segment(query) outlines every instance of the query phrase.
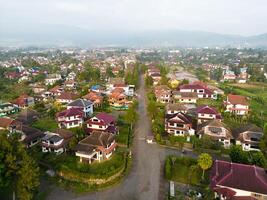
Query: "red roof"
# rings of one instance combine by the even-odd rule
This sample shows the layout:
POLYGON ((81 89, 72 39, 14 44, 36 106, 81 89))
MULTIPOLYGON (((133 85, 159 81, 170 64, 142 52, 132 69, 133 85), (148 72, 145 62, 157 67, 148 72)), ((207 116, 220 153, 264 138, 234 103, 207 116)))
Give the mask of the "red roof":
POLYGON ((82 109, 78 108, 71 108, 66 110, 65 110, 56 114, 57 117, 67 117, 76 116, 78 115, 82 117, 84 116, 84 111, 83 113, 82 109))
POLYGON ((95 116, 100 120, 104 121, 105 124, 110 124, 110 123, 115 121, 115 118, 113 116, 106 113, 100 113, 95 116))
POLYGON ((30 96, 27 95, 27 94, 23 94, 20 96, 16 99, 15 99, 13 103, 22 107, 27 105, 27 100, 30 96))
POLYGON ((246 191, 262 194, 267 194, 267 175, 264 169, 256 166, 242 164, 236 163, 231 163, 226 161, 216 160, 213 166, 211 174, 211 185, 213 188, 217 186, 221 186, 226 187, 233 188, 246 191))
POLYGON ((207 88, 201 85, 197 84, 185 84, 183 85, 182 85, 178 88, 183 89, 196 89, 194 90, 199 89, 207 89, 207 88))
POLYGON ((75 100, 77 97, 77 95, 69 92, 63 92, 60 94, 61 95, 56 98, 58 99, 71 100, 75 100))
POLYGON ((214 188, 214 189, 217 193, 221 194, 229 199, 235 195, 237 193, 235 191, 228 188, 223 188, 217 187, 219 188, 214 188))
POLYGON ((218 116, 216 117, 220 119, 221 119, 221 116, 219 112, 218 114, 218 111, 214 108, 207 105, 202 105, 204 106, 201 106, 197 108, 197 113, 206 114, 210 114, 218 116))
POLYGON ((239 95, 237 95, 229 94, 227 98, 227 99, 230 103, 234 105, 239 104, 244 105, 248 105, 248 103, 246 97, 239 95))

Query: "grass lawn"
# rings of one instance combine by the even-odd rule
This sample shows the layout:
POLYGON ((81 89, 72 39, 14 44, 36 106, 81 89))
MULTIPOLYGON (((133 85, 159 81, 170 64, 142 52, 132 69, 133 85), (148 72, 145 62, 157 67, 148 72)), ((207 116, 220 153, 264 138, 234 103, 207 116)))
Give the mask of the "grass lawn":
POLYGON ((129 126, 127 125, 123 125, 119 127, 119 133, 116 137, 116 142, 118 142, 120 144, 127 145, 128 139, 129 130, 129 126))
MULTIPOLYGON (((186 157, 171 157, 175 160, 172 165, 171 174, 171 180, 178 182, 184 183, 185 184, 189 184, 198 186, 202 186, 203 185, 201 182, 202 171, 198 165, 197 164, 197 160, 195 159, 190 158, 186 157)), ((209 179, 208 178, 208 172, 206 172, 205 175, 205 180, 209 179)))
POLYGON ((46 131, 53 131, 58 128, 58 124, 57 123, 54 119, 50 118, 42 118, 38 120, 39 121, 34 122, 32 126, 41 130, 46 131))
POLYGON ((123 168, 124 168, 125 160, 125 155, 124 151, 121 150, 123 149, 117 149, 113 154, 109 160, 103 161, 99 163, 98 162, 94 162, 91 164, 81 163, 78 161, 78 157, 74 156, 68 156, 63 158, 58 166, 59 170, 61 170, 67 173, 75 174, 75 176, 85 178, 85 177, 90 178, 106 178, 113 175, 114 174, 123 168))
MULTIPOLYGON (((267 84, 263 83, 240 84, 236 84, 231 83, 233 84, 221 84, 220 87, 226 91, 226 92, 245 96, 249 98, 250 110, 249 122, 254 123, 259 126, 263 126, 263 122, 267 121, 267 107, 264 105, 267 105, 267 84)), ((230 125, 231 124, 231 120, 229 120, 230 125)))

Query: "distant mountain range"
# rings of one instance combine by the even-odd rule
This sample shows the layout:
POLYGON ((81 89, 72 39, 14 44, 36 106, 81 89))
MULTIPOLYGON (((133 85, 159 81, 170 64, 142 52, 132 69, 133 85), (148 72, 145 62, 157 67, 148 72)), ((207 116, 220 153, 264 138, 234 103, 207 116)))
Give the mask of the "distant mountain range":
POLYGON ((267 48, 267 33, 259 35, 246 37, 245 36, 221 34, 199 31, 184 31, 180 30, 162 31, 145 31, 141 32, 119 31, 111 31, 106 30, 100 31, 90 30, 67 26, 43 25, 35 29, 35 26, 21 27, 2 27, 0 33, 0 46, 27 46, 31 45, 42 46, 77 46, 84 47, 107 46, 141 47, 244 47, 263 48, 267 48))

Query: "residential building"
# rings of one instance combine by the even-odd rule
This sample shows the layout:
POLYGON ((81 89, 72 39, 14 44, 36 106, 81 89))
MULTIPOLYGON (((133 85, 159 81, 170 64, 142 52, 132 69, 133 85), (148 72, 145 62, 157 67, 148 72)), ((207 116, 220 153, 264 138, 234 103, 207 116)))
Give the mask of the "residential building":
POLYGON ((249 104, 246 98, 246 97, 238 95, 229 94, 227 97, 226 101, 224 103, 226 107, 226 108, 225 112, 229 112, 238 115, 243 116, 247 114, 248 114, 249 110, 249 104))
POLYGON ((200 138, 204 136, 206 136, 210 138, 211 140, 222 143, 224 147, 225 148, 229 148, 231 144, 231 139, 232 141, 233 137, 231 130, 223 123, 220 120, 216 119, 212 119, 214 120, 204 122, 204 123, 198 125, 197 134, 200 138))
POLYGON ((14 105, 18 106, 20 108, 25 108, 31 106, 35 105, 34 104, 34 98, 29 96, 30 95, 24 94, 23 94, 13 101, 14 105))
POLYGON ((196 109, 197 115, 198 124, 202 124, 201 123, 215 119, 219 120, 220 122, 222 118, 222 117, 220 113, 214 108, 207 105, 203 105, 201 106, 200 106, 196 109))
POLYGON ((237 163, 227 162, 229 161, 216 160, 213 165, 210 178, 211 186, 210 184, 211 189, 215 192, 215 198, 221 200, 267 200, 267 175, 265 169, 258 167, 254 165, 248 165, 237 163))
POLYGON ((18 106, 14 105, 10 103, 1 103, 0 101, 0 117, 14 114, 18 112, 19 110, 18 106))
POLYGON ((173 97, 176 103, 177 102, 178 102, 186 104, 196 104, 197 102, 198 97, 197 93, 185 92, 182 93, 178 91, 173 91, 173 97))
POLYGON ((78 99, 68 104, 67 109, 74 108, 78 108, 82 110, 83 110, 85 118, 86 117, 88 117, 92 115, 93 113, 93 102, 92 102, 88 100, 82 99, 78 99))
POLYGON ((178 103, 169 103, 171 104, 167 104, 166 107, 166 114, 170 115, 171 114, 175 114, 180 112, 185 113, 187 113, 187 109, 188 111, 187 107, 182 104, 178 103))
POLYGON ((190 116, 187 115, 181 112, 174 114, 167 114, 165 117, 165 131, 170 134, 172 134, 175 136, 190 136, 195 134, 195 132, 193 128, 193 122, 190 116))
POLYGON ((233 132, 234 138, 235 136, 236 145, 241 145, 243 150, 246 151, 260 151, 259 146, 260 141, 263 136, 263 130, 259 127, 253 124, 249 124, 242 126, 239 128, 234 129, 233 132))
POLYGON ((67 109, 56 114, 58 124, 59 128, 65 128, 67 129, 77 127, 81 127, 84 121, 84 113, 82 109, 78 108, 69 108, 71 109, 67 109))
POLYGON ((81 140, 75 148, 76 152, 75 155, 80 158, 80 162, 83 162, 91 164, 92 162, 97 161, 99 162, 103 160, 109 159, 112 155, 116 148, 115 136, 112 134, 107 132, 99 131, 95 131, 91 133, 91 135, 86 137, 85 139, 81 140))
POLYGON ((73 93, 69 92, 63 92, 58 96, 56 97, 56 101, 63 104, 68 104, 72 102, 76 99, 77 99, 77 95, 73 93))
POLYGON ((202 84, 197 83, 193 83, 191 84, 185 84, 180 86, 179 89, 180 93, 197 93, 198 98, 206 98, 217 99, 217 96, 215 92, 206 86, 202 84))
POLYGON ((163 103, 170 103, 172 100, 172 93, 171 89, 167 88, 169 87, 165 85, 159 85, 161 86, 156 86, 154 89, 154 91, 157 101, 163 103))
POLYGON ((92 92, 90 92, 86 95, 82 97, 82 98, 87 100, 93 102, 93 106, 96 107, 101 107, 103 103, 104 97, 100 94, 96 92, 90 91, 92 92))
POLYGON ((58 129, 54 132, 51 132, 47 131, 43 134, 45 135, 41 140, 42 152, 46 153, 47 152, 53 152, 57 154, 61 154, 66 151, 67 147, 67 146, 69 142, 73 136, 72 132, 67 130, 62 129, 58 129))
POLYGON ((45 80, 45 85, 54 85, 57 81, 62 80, 62 78, 60 74, 48 74, 45 80))
POLYGON ((86 132, 90 134, 91 132, 96 131, 102 131, 109 132, 114 134, 117 133, 117 130, 115 117, 112 116, 112 115, 105 113, 98 113, 97 115, 93 117, 86 121, 86 132))

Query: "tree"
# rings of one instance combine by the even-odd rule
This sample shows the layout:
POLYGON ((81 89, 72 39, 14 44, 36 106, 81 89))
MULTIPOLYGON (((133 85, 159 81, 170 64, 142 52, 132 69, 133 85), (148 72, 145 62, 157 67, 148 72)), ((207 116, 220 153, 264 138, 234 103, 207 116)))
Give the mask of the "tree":
POLYGON ((200 166, 203 171, 202 175, 202 179, 204 179, 204 174, 207 169, 209 169, 212 165, 212 158, 209 154, 205 153, 203 153, 199 155, 198 160, 198 165, 200 166))
POLYGON ((135 110, 134 105, 133 105, 129 107, 124 117, 125 117, 126 123, 127 121, 130 125, 132 131, 133 128, 133 124, 136 123, 137 119, 138 121, 138 116, 135 110))
POLYGON ((241 146, 237 145, 235 145, 231 147, 230 150, 229 156, 230 156, 232 162, 247 164, 249 164, 248 154, 242 150, 241 146))
POLYGON ((0 164, 1 162, 0 169, 0 186, 12 186, 15 195, 16 193, 20 200, 29 200, 33 198, 33 194, 34 190, 38 187, 39 183, 39 169, 37 165, 31 157, 27 153, 23 144, 19 142, 17 135, 13 135, 9 136, 5 133, 2 134, 0 134, 0 164))
POLYGON ((147 108, 148 112, 153 120, 154 118, 155 120, 156 114, 157 116, 158 109, 155 102, 153 101, 149 101, 147 108))
POLYGON ((251 156, 252 157, 251 160, 251 164, 257 165, 257 166, 265 168, 267 167, 267 163, 266 158, 265 158, 263 153, 259 151, 257 152, 253 152, 251 156))
POLYGON ((264 134, 262 138, 261 137, 260 145, 259 145, 261 150, 265 155, 266 157, 267 155, 267 123, 265 123, 264 126, 264 134))

